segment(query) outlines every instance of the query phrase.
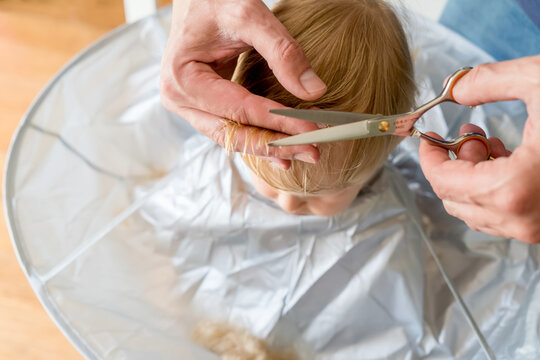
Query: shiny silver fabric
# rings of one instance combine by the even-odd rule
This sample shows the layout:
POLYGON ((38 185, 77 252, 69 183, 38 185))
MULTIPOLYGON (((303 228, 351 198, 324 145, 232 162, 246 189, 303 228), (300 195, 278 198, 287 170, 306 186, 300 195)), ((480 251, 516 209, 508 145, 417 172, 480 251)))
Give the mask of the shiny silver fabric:
MULTIPOLYGON (((115 31, 68 64, 40 95, 24 119, 11 147, 5 178, 5 208, 13 240, 21 265, 36 293, 55 322, 87 359, 216 359, 214 355, 190 342, 190 333, 200 319, 221 319, 245 328, 277 347, 294 346, 302 359, 486 359, 486 353, 479 341, 483 335, 497 359, 540 359, 540 279, 538 247, 473 232, 460 221, 447 215, 422 175, 417 162, 417 141, 408 138, 392 155, 387 165, 346 212, 331 218, 290 216, 252 189, 247 170, 238 156, 230 156, 160 105, 158 83, 160 60, 166 40, 170 11, 115 31), (426 244, 431 244, 449 278, 472 316, 472 323, 451 293, 426 244), (478 335, 469 323, 478 325, 478 335)), ((409 14, 406 20, 411 34, 420 91, 418 103, 435 96, 447 74, 459 67, 492 60, 486 54, 441 26, 409 14)), ((519 144, 525 113, 521 103, 499 103, 473 109, 447 104, 426 114, 422 130, 434 130, 445 136, 456 136, 460 124, 471 121, 487 129, 489 135, 500 136, 511 149, 519 144)))

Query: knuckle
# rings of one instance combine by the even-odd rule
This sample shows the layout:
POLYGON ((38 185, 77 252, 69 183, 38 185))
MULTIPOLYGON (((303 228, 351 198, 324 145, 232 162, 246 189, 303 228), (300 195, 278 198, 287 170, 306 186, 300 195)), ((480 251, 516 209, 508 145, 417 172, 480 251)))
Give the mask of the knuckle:
POLYGON ((288 148, 283 149, 282 147, 265 146, 265 156, 268 156, 276 158, 285 159, 292 159, 293 157, 288 148))
POLYGON ((276 42, 275 47, 275 53, 277 57, 280 62, 290 62, 296 58, 298 53, 301 52, 301 48, 299 44, 293 40, 285 38, 281 38, 276 42))
POLYGON ((520 217, 526 215, 530 211, 531 203, 531 199, 530 195, 525 186, 521 187, 516 186, 516 187, 506 190, 503 198, 501 206, 503 210, 509 215, 514 216, 520 217))
MULTIPOLYGON (((160 97, 162 105, 165 109, 173 113, 177 113, 177 110, 175 106, 174 107, 174 102, 170 101, 169 99, 162 96, 160 97)), ((178 114, 180 115, 179 112, 178 114)))
POLYGON ((456 212, 454 208, 453 204, 447 201, 443 200, 443 205, 447 213, 455 217, 457 217, 456 214, 456 212))
POLYGON ((451 196, 451 192, 450 190, 446 190, 443 186, 439 186, 438 179, 435 175, 430 178, 426 176, 426 177, 429 181, 432 187, 433 191, 438 198, 442 200, 446 210, 448 211, 451 208, 453 208, 447 200, 449 197, 449 193, 451 196))
POLYGON ((495 76, 494 71, 495 71, 493 63, 483 63, 476 66, 472 69, 468 75, 469 79, 470 77, 471 84, 482 84, 483 80, 481 79, 487 79, 491 78, 495 76))
POLYGON ((540 226, 537 224, 522 224, 519 229, 515 235, 516 238, 530 244, 536 244, 540 243, 540 226))
MULTIPOLYGON (((226 142, 226 136, 227 130, 225 124, 222 125, 224 126, 219 126, 210 134, 210 138, 215 142, 221 146, 225 148, 226 142)), ((226 149, 230 151, 232 149, 226 149)))
POLYGON ((527 77, 533 82, 533 86, 537 89, 540 89, 540 56, 536 56, 531 58, 527 72, 527 77))
POLYGON ((190 64, 186 64, 182 67, 170 64, 162 67, 159 82, 160 98, 163 105, 170 111, 176 111, 182 107, 191 105, 194 103, 194 99, 189 90, 199 79, 200 73, 191 69, 190 64))
POLYGON ((175 85, 169 81, 161 79, 160 82, 160 100, 163 106, 168 110, 172 112, 178 112, 178 102, 174 100, 176 99, 175 85))
POLYGON ((233 17, 237 19, 237 20, 244 21, 249 20, 253 15, 253 6, 251 2, 252 1, 240 1, 242 2, 237 2, 234 7, 231 8, 232 13, 233 17))
POLYGON ((238 101, 235 101, 233 105, 230 106, 226 115, 227 119, 245 125, 251 125, 254 123, 250 118, 250 109, 254 109, 257 105, 253 100, 253 97, 248 93, 244 93, 238 97, 238 101))
POLYGON ((159 88, 160 86, 160 96, 163 103, 165 104, 165 100, 167 100, 173 98, 176 91, 176 84, 173 83, 169 77, 165 77, 163 75, 160 79, 159 88))
POLYGON ((483 63, 476 66, 472 69, 471 74, 474 80, 476 80, 476 78, 480 78, 486 76, 493 71, 493 64, 491 63, 483 63))
POLYGON ((227 119, 235 122, 241 124, 249 124, 249 121, 246 109, 245 108, 242 103, 236 107, 232 107, 228 110, 229 112, 226 116, 227 119))
POLYGON ((423 153, 421 151, 420 156, 420 163, 422 171, 425 177, 428 181, 432 187, 434 193, 440 198, 438 195, 437 191, 438 187, 434 179, 434 171, 433 167, 429 165, 426 161, 423 161, 423 156, 422 158, 423 153))
POLYGON ((160 96, 162 103, 166 106, 171 105, 171 103, 175 103, 181 105, 185 103, 185 98, 180 81, 181 76, 175 72, 172 65, 164 65, 162 68, 159 81, 160 96))
POLYGON ((474 231, 478 232, 481 231, 480 227, 478 226, 479 225, 470 221, 465 221, 465 223, 468 227, 474 231))
POLYGON ((266 146, 265 151, 266 152, 265 156, 267 156, 275 158, 284 158, 281 153, 280 150, 274 147, 272 147, 266 146))
POLYGON ((534 243, 536 244, 540 243, 540 227, 537 222, 534 227, 529 233, 527 239, 530 243, 534 243))
POLYGON ((246 138, 247 147, 250 153, 259 156, 270 156, 270 147, 267 146, 268 139, 272 138, 271 137, 271 132, 265 129, 254 127, 249 127, 249 137, 246 138))

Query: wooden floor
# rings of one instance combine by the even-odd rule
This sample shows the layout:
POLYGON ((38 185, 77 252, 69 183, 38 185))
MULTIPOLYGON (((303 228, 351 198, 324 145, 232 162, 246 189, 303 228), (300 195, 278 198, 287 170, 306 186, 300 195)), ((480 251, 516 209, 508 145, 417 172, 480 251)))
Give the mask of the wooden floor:
MULTIPOLYGON (((0 166, 3 171, 10 139, 19 121, 35 96, 47 82, 70 58, 111 29, 124 22, 123 0, 0 0, 0 166)), ((37 359, 82 359, 82 357, 56 327, 38 301, 17 262, 7 231, 2 206, 0 213, 0 359, 20 360, 37 359)), ((165 0, 158 3, 162 5, 171 2, 165 0)))

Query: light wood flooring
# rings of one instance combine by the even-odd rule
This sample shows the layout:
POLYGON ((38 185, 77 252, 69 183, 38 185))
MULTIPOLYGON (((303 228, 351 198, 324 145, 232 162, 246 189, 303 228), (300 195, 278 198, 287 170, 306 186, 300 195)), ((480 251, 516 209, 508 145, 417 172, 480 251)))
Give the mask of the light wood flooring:
MULTIPOLYGON (((70 58, 111 29, 116 27, 124 22, 123 4, 122 0, 0 0, 0 168, 4 168, 9 141, 19 121, 33 99, 47 82, 70 58)), ((3 208, 0 208, 0 359, 13 360, 48 359, 82 359, 82 357, 63 335, 48 316, 31 289, 16 259, 7 231, 4 219, 3 208)), ((158 3, 163 6, 171 1, 163 0, 158 3)))

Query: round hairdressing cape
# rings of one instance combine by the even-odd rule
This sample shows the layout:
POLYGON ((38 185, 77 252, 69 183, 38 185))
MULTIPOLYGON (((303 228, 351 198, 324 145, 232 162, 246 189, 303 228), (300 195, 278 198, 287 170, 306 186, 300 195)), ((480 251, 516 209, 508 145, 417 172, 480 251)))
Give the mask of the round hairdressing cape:
MULTIPOLYGON (((294 347, 301 358, 348 359, 460 358, 481 359, 484 355, 473 330, 449 291, 422 239, 427 238, 433 245, 443 265, 494 353, 501 358, 539 359, 539 253, 536 248, 510 239, 499 239, 471 231, 463 223, 447 215, 421 175, 417 159, 417 143, 409 138, 401 144, 378 178, 363 191, 348 211, 331 219, 289 216, 254 191, 243 165, 161 106, 159 95, 159 71, 170 22, 170 10, 116 30, 76 57, 48 84, 25 115, 11 146, 5 174, 5 206, 10 232, 21 265, 39 299, 57 325, 87 359, 216 359, 214 355, 191 342, 191 332, 201 319, 218 319, 235 324, 279 347, 294 347)), ((459 67, 492 60, 486 54, 439 25, 410 14, 405 21, 411 34, 420 102, 437 94, 445 77, 459 67)), ((520 103, 503 103, 470 109, 449 103, 428 113, 422 127, 455 136, 461 123, 471 121, 485 128, 491 136, 500 136, 511 149, 519 143, 525 112, 520 103)))

